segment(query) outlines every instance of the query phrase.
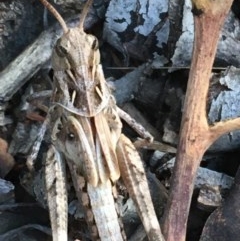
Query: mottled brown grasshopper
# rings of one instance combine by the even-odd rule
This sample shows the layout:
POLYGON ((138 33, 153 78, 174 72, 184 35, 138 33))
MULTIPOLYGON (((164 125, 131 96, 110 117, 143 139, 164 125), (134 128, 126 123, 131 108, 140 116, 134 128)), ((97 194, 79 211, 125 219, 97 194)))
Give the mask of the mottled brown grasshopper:
MULTIPOLYGON (((112 187, 121 176, 130 195, 134 200, 149 239, 159 241, 163 239, 153 206, 142 162, 138 153, 129 139, 122 134, 122 124, 119 117, 129 121, 129 116, 118 108, 105 80, 100 60, 97 37, 84 33, 83 24, 92 0, 88 1, 83 10, 81 19, 78 27, 69 29, 64 21, 52 6, 45 0, 40 0, 54 15, 62 26, 64 32, 55 45, 52 56, 52 65, 54 72, 54 87, 52 97, 52 104, 48 113, 48 123, 52 130, 52 145, 47 154, 46 169, 46 183, 49 208, 54 240, 62 241, 67 240, 67 204, 63 157, 65 158, 69 167, 78 198, 85 208, 85 213, 92 239, 104 241, 111 240, 121 241, 126 239, 121 222, 119 222, 118 214, 115 207, 112 191, 112 187)), ((139 133, 143 133, 145 138, 152 138, 149 134, 137 125, 132 125, 139 133)))

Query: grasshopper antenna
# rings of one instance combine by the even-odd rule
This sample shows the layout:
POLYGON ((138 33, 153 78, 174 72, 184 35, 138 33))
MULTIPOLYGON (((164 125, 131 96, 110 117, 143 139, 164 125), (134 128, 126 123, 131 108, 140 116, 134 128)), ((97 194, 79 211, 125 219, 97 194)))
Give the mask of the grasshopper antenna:
POLYGON ((90 7, 92 4, 93 0, 88 0, 84 7, 82 11, 81 18, 79 24, 79 28, 83 30, 84 30, 83 27, 84 22, 87 15, 90 7))
POLYGON ((58 21, 60 24, 65 34, 66 33, 68 32, 68 28, 64 20, 54 7, 46 0, 40 0, 40 1, 53 15, 58 21))

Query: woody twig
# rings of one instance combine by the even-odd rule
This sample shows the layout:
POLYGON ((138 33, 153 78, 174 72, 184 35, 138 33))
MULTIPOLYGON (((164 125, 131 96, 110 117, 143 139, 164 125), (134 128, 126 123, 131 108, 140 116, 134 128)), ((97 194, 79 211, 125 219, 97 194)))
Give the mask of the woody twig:
POLYGON ((169 199, 166 210, 163 223, 165 237, 167 241, 185 241, 187 221, 196 172, 205 151, 211 144, 223 134, 240 128, 240 118, 225 121, 216 123, 210 126, 208 123, 206 113, 206 103, 211 71, 217 47, 218 38, 226 16, 231 6, 232 0, 192 0, 195 26, 195 37, 192 62, 189 77, 187 90, 182 119, 180 137, 175 167, 173 174, 169 199))

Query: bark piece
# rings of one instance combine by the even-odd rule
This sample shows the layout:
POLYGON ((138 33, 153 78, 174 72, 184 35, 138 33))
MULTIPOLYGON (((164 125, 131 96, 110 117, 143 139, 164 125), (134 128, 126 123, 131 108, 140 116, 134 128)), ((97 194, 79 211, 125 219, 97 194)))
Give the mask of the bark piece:
POLYGON ((205 210, 210 210, 214 209, 220 205, 222 201, 222 197, 220 193, 220 189, 219 186, 203 186, 200 190, 199 195, 197 201, 198 203, 198 207, 205 210))
MULTIPOLYGON (((27 203, 28 204, 20 203, 16 203, 18 204, 14 204, 0 205, 0 219, 1 223, 0 230, 0 240, 6 240, 2 238, 9 232, 11 232, 15 229, 20 228, 25 225, 39 224, 43 224, 47 225, 48 221, 48 217, 47 212, 46 212, 41 208, 35 204, 27 203)), ((16 239, 11 239, 14 240, 16 239)))
MULTIPOLYGON (((59 5, 58 9, 61 15, 65 17, 65 15, 70 17, 71 16, 78 13, 82 10, 85 3, 85 1, 84 0, 78 1, 80 0, 53 0, 53 2, 57 5, 59 5)), ((95 10, 98 17, 103 18, 105 14, 106 10, 106 6, 104 5, 108 4, 109 0, 100 0, 93 2, 94 11, 95 10)))
POLYGON ((153 52, 163 52, 163 45, 167 43, 169 28, 169 22, 167 18, 168 4, 166 0, 158 2, 151 0, 138 0, 124 1, 118 0, 116 1, 111 1, 106 14, 106 19, 104 27, 104 38, 112 45, 122 53, 144 61, 152 56, 153 52))
MULTIPOLYGON (((205 186, 213 186, 213 187, 217 186, 223 189, 230 189, 233 183, 234 178, 228 175, 205 168, 201 167, 199 167, 197 171, 196 177, 195 180, 194 188, 201 188, 205 186)), ((175 163, 175 158, 172 158, 157 169, 161 176, 161 172, 168 170, 169 170, 172 174, 175 163)), ((154 151, 156 152, 153 154, 151 162, 155 165, 156 165, 157 160, 161 159, 164 155, 166 153, 162 153, 158 151, 154 151)))
POLYGON ((11 240, 17 241, 21 241, 25 240, 30 241, 34 241, 51 240, 51 229, 45 226, 40 225, 36 224, 28 224, 15 229, 9 231, 3 234, 0 234, 0 240, 9 241, 13 241, 11 240))
POLYGON ((240 209, 239 207, 240 189, 240 169, 238 169, 233 186, 228 196, 223 203, 221 207, 218 208, 211 214, 206 223, 201 236, 200 241, 212 241, 216 240, 221 241, 231 241, 239 239, 239 231, 240 225, 239 227, 240 219, 239 213, 240 209))
MULTIPOLYGON (((215 96, 212 100, 209 108, 208 117, 209 122, 212 123, 219 121, 223 121, 240 116, 240 69, 236 68, 232 66, 221 74, 218 80, 218 83, 215 89, 215 96), (222 90, 218 92, 218 88, 222 90)), ((240 144, 240 131, 238 130, 226 134, 220 137, 209 149, 209 151, 227 151, 231 150, 238 149, 240 144)), ((211 81, 215 82, 214 79, 218 78, 218 74, 214 74, 211 81)))
POLYGON ((170 59, 172 56, 175 50, 176 43, 178 40, 182 32, 182 24, 183 10, 184 2, 186 1, 180 0, 170 0, 169 2, 168 11, 170 26, 168 42, 168 58, 170 59))
POLYGON ((1 179, 0 180, 0 204, 7 203, 15 202, 14 201, 14 187, 12 183, 8 181, 1 179))
POLYGON ((1 18, 0 27, 0 50, 1 54, 0 65, 0 70, 2 70, 14 57, 22 52, 34 39, 38 35, 39 35, 43 28, 42 23, 42 8, 41 4, 37 1, 33 3, 27 0, 17 0, 13 1, 0 1, 0 20, 1 18))
POLYGON ((118 104, 119 105, 120 105, 133 99, 134 97, 134 93, 136 93, 138 89, 138 86, 140 83, 142 75, 144 75, 144 72, 149 65, 148 64, 144 64, 140 66, 133 71, 129 73, 122 77, 123 78, 118 79, 111 84, 113 87, 114 88, 113 93, 115 97, 118 104), (124 89, 123 87, 124 85, 124 89))
POLYGON ((13 134, 13 138, 11 142, 9 148, 9 152, 13 155, 17 155, 15 154, 20 153, 26 156, 31 152, 31 149, 33 145, 36 140, 37 136, 38 133, 41 128, 41 124, 32 124, 32 125, 19 122, 17 125, 13 134))
MULTIPOLYGON (((240 61, 237 54, 240 50, 239 32, 240 26, 239 19, 235 18, 234 14, 230 11, 225 21, 223 29, 221 35, 219 39, 217 51, 216 56, 216 60, 219 64, 218 65, 222 66, 226 66, 226 63, 230 63, 235 66, 240 67, 240 61)), ((181 66, 185 67, 190 65, 191 61, 194 34, 194 30, 193 15, 191 9, 192 9, 192 5, 190 0, 186 0, 184 4, 183 16, 182 25, 182 34, 177 42, 175 52, 172 58, 173 67, 175 66, 179 67, 181 66)))

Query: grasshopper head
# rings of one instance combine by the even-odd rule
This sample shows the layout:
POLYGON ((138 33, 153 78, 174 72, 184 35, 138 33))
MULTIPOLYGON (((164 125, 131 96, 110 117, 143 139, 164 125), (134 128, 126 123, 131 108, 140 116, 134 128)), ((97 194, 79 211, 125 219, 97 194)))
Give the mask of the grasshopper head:
POLYGON ((40 0, 43 4, 55 17, 58 21, 62 27, 64 32, 63 37, 59 38, 55 46, 52 57, 52 63, 53 69, 57 71, 60 70, 67 70, 83 66, 89 66, 90 68, 99 64, 100 58, 98 47, 98 40, 93 36, 85 33, 83 25, 88 12, 93 0, 88 0, 83 9, 78 28, 69 29, 66 24, 64 20, 61 16, 51 4, 46 0, 40 0))
POLYGON ((53 52, 52 59, 52 65, 54 70, 63 70, 77 68, 82 66, 86 66, 91 67, 98 65, 100 62, 100 55, 98 45, 98 41, 96 37, 92 35, 85 33, 82 29, 76 28, 72 28, 74 29, 69 29, 67 33, 64 33, 62 37, 58 39, 53 52))

